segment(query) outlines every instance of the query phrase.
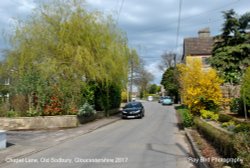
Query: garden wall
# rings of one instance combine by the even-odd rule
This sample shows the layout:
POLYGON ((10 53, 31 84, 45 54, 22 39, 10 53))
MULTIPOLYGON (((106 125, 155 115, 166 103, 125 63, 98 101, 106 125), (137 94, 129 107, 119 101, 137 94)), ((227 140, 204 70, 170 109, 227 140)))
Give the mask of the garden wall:
POLYGON ((240 96, 240 85, 236 85, 224 84, 225 85, 221 86, 222 92, 224 98, 239 98, 240 96))
POLYGON ((26 117, 6 118, 0 118, 0 129, 7 130, 26 130, 45 129, 51 129, 64 128, 68 128, 77 127, 78 125, 78 121, 76 116, 74 115, 67 115, 63 116, 48 116, 30 117, 26 117))

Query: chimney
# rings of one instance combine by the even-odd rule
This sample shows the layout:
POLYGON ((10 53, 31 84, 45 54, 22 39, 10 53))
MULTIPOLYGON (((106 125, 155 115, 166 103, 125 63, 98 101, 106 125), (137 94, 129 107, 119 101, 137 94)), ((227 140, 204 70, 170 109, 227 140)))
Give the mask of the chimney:
POLYGON ((205 38, 210 37, 210 32, 209 28, 206 28, 199 30, 198 33, 199 38, 205 38))

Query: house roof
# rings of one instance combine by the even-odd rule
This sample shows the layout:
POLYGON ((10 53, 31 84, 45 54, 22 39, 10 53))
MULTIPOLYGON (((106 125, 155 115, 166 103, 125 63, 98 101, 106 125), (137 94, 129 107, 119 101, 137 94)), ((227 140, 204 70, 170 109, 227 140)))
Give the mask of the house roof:
POLYGON ((184 57, 187 56, 206 55, 210 55, 212 54, 212 50, 214 42, 213 37, 196 37, 194 38, 185 38, 184 41, 184 51, 183 55, 184 57))

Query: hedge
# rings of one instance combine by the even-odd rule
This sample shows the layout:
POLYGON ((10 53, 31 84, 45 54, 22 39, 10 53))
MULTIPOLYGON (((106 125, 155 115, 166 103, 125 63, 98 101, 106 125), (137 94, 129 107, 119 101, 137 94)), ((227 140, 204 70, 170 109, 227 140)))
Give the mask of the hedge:
POLYGON ((227 114, 220 113, 219 116, 219 117, 218 121, 222 123, 228 122, 231 121, 235 122, 238 126, 234 129, 234 132, 238 133, 239 132, 250 132, 250 122, 242 121, 238 120, 240 119, 234 118, 234 117, 227 114))
MULTIPOLYGON (((201 120, 200 118, 196 117, 194 118, 194 122, 199 133, 212 144, 215 148, 223 157, 228 158, 237 158, 237 152, 233 144, 233 136, 224 132, 201 120)), ((235 163, 234 167, 239 167, 241 166, 240 163, 235 163)))
POLYGON ((250 147, 250 134, 248 133, 242 133, 244 132, 239 133, 229 134, 222 130, 216 128, 204 121, 197 117, 196 118, 195 116, 194 121, 196 128, 201 135, 210 142, 221 155, 225 158, 238 158, 242 159, 244 163, 242 164, 239 162, 234 163, 230 163, 232 167, 241 167, 248 168, 250 165, 250 157, 249 153, 250 147))
POLYGON ((233 119, 233 117, 229 115, 221 113, 219 113, 219 117, 218 121, 222 123, 224 122, 228 122, 233 119))
POLYGON ((189 127, 193 126, 194 122, 193 124, 193 116, 188 109, 183 106, 179 106, 177 107, 176 108, 177 112, 179 120, 180 120, 181 127, 189 127))

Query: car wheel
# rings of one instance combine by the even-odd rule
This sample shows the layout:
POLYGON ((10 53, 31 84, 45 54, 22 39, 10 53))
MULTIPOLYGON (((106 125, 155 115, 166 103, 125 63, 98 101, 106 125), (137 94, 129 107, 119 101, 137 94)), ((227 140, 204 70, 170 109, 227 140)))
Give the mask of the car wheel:
POLYGON ((142 119, 143 115, 142 112, 139 117, 139 119, 142 119))

